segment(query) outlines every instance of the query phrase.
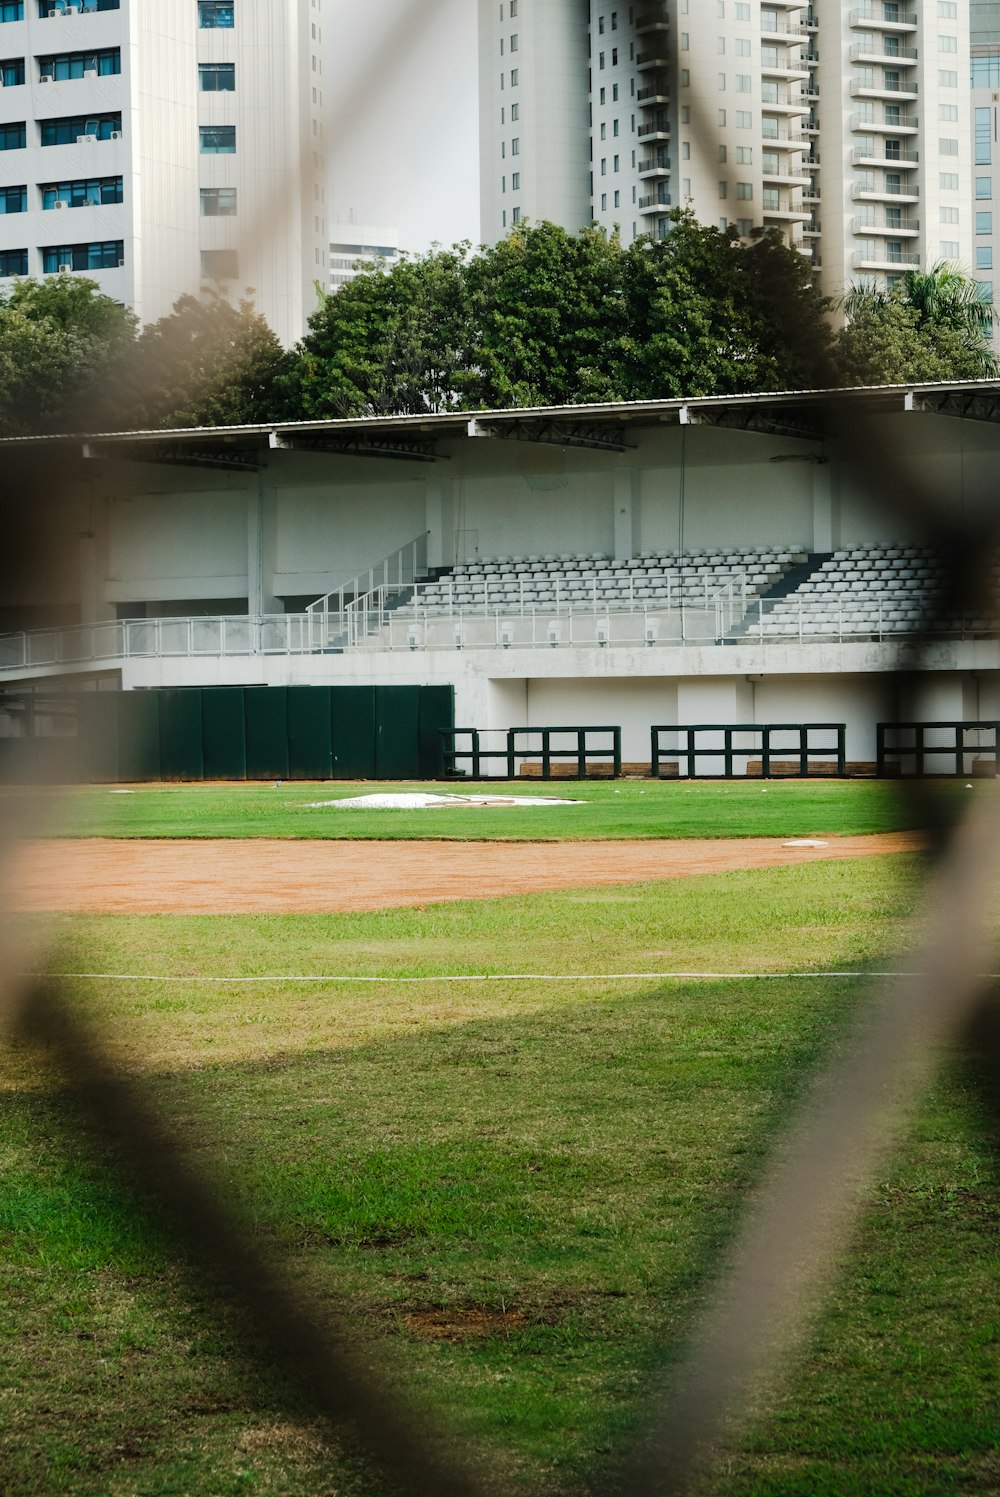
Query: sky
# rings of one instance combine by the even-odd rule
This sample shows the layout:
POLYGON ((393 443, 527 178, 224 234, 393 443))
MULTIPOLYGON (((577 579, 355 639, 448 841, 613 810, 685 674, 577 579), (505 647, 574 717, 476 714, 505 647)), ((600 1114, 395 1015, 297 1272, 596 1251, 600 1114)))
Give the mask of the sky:
POLYGON ((476 25, 476 0, 329 0, 324 8, 324 88, 329 146, 328 225, 334 239, 337 222, 397 226, 400 248, 424 252, 435 240, 447 246, 462 239, 479 240, 478 121, 476 25))

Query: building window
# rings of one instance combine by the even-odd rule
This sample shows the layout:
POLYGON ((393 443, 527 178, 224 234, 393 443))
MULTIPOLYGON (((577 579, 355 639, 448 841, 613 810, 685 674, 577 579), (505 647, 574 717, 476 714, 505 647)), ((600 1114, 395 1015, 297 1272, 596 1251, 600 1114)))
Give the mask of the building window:
POLYGON ((947 190, 957 191, 959 186, 959 178, 957 173, 951 173, 941 172, 939 179, 940 189, 947 190))
POLYGON ((39 15, 43 18, 56 14, 66 13, 71 3, 75 5, 77 10, 84 12, 99 12, 116 10, 120 9, 120 0, 39 0, 39 15))
POLYGON ((521 220, 521 211, 520 207, 514 207, 512 211, 512 222, 517 225, 521 220))
POLYGON ((200 90, 204 92, 235 92, 235 63, 200 63, 198 69, 200 90))
MULTIPOLYGON (((0 22, 17 21, 24 19, 24 9, 23 0, 3 0, 0 4, 0 22)), ((5 274, 16 274, 22 272, 10 271, 5 274)), ((21 253, 15 250, 15 254, 21 253)))
POLYGON ((235 216, 237 212, 237 190, 233 188, 201 188, 200 193, 200 210, 202 216, 235 216))
POLYGON ((510 107, 510 118, 512 123, 519 120, 519 103, 513 103, 510 107))
POLYGON ((54 210, 59 203, 69 208, 98 205, 119 204, 123 202, 123 176, 103 178, 71 180, 40 185, 43 210, 54 210))
POLYGON ((232 0, 199 0, 198 9, 198 17, 199 27, 205 29, 222 28, 229 29, 234 27, 234 16, 235 6, 232 0))
POLYGON ((0 150, 20 149, 26 147, 26 125, 25 122, 0 125, 0 150))
MULTIPOLYGON (((958 155, 958 143, 957 139, 945 138, 939 138, 939 151, 941 155, 950 155, 954 156, 958 155)), ((979 146, 977 142, 977 165, 979 162, 979 146)), ((988 140, 986 146, 987 154, 989 150, 988 140)), ((985 161, 990 161, 988 153, 985 161)))
POLYGON ((511 153, 513 157, 519 155, 519 137, 513 137, 511 143, 511 153))
POLYGON ((234 249, 219 249, 215 250, 202 250, 201 255, 201 274, 203 278, 219 281, 232 280, 238 276, 238 252, 234 249))
POLYGON ((0 62, 0 85, 7 87, 25 84, 25 63, 23 58, 17 59, 8 59, 0 62))
POLYGON ((104 141, 121 137, 121 113, 100 115, 67 117, 39 120, 40 144, 44 147, 75 143, 82 137, 104 141))
POLYGON ((994 289, 992 280, 980 280, 977 284, 978 294, 979 300, 985 304, 992 305, 994 297, 994 289))
POLYGON ((205 154, 234 154, 236 150, 236 127, 227 125, 221 126, 199 126, 200 153, 205 154))
POLYGON ((520 190, 521 180, 521 176, 519 172, 512 173, 511 183, 512 191, 516 191, 520 190))
POLYGON ((742 200, 751 200, 753 196, 753 184, 745 182, 736 182, 736 198, 742 200))
POLYGON ((942 241, 940 244, 940 254, 942 258, 957 260, 959 255, 959 246, 958 242, 950 241, 942 241))
POLYGON ((1000 88, 1000 55, 975 57, 971 58, 972 80, 972 88, 1000 88))
POLYGON ((515 33, 510 36, 510 52, 513 53, 518 51, 519 42, 518 41, 518 34, 515 33))
POLYGON ((976 234, 992 234, 992 211, 976 212, 976 234))
POLYGON ((0 251, 0 277, 23 276, 28 275, 28 249, 24 248, 11 250, 0 251))
POLYGON ((993 269, 992 246, 977 246, 976 251, 976 269, 980 270, 993 269))
POLYGON ((27 185, 0 188, 0 215, 21 213, 27 211, 27 185))
POLYGON ((606 192, 601 194, 601 211, 606 212, 608 208, 608 197, 606 192))
POLYGON ((101 242, 42 247, 43 270, 45 274, 55 274, 65 269, 76 271, 112 268, 118 268, 124 259, 124 241, 105 241, 101 242))
POLYGON ((977 107, 974 112, 975 120, 975 165, 991 164, 991 116, 992 110, 988 107, 977 107))
POLYGON ((940 221, 943 223, 953 224, 958 222, 958 207, 947 205, 942 205, 940 209, 940 221))
POLYGON ((121 57, 119 48, 90 52, 78 52, 38 57, 40 81, 63 81, 83 78, 88 75, 110 76, 121 74, 121 57))
POLYGON ((510 83, 512 88, 518 86, 519 80, 519 69, 511 69, 510 78, 510 83))
POLYGON ((992 185, 991 178, 987 176, 977 176, 975 180, 975 185, 976 189, 975 194, 977 200, 990 200, 992 197, 992 185))

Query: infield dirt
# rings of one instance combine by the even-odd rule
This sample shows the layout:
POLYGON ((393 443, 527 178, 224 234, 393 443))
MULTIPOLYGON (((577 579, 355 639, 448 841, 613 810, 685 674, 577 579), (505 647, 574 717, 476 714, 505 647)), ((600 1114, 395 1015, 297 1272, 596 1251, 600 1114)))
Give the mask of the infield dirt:
POLYGON ((662 879, 919 850, 925 841, 919 832, 899 832, 869 836, 830 837, 822 847, 789 847, 780 838, 546 843, 233 840, 128 841, 105 839, 36 842, 26 845, 16 870, 7 908, 36 912, 203 914, 349 912, 662 879))

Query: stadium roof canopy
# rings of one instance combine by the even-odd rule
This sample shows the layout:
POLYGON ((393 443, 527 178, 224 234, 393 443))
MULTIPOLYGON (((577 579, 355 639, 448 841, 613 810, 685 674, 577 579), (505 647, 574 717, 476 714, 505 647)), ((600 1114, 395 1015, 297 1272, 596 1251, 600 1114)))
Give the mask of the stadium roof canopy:
POLYGON ((72 433, 0 438, 0 448, 82 445, 82 457, 226 467, 257 467, 266 450, 286 450, 432 462, 442 455, 437 444, 492 438, 624 452, 634 444, 629 434, 660 425, 712 426, 815 441, 869 417, 908 411, 979 421, 1000 422, 1000 379, 765 393, 470 412, 444 412, 147 431, 72 433))

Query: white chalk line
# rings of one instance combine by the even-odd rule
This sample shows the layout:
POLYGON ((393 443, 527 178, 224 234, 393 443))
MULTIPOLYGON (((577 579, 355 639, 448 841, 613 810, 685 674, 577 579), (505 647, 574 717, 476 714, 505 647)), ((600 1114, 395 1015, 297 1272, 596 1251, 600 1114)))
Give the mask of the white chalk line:
MULTIPOLYGON (((499 982, 603 982, 626 981, 860 979, 914 977, 919 973, 901 970, 883 971, 848 971, 734 972, 707 972, 701 971, 581 973, 567 974, 535 973, 493 973, 422 975, 276 975, 242 976, 167 975, 99 972, 61 972, 25 974, 30 977, 43 978, 183 984, 247 985, 278 984, 384 984, 480 983, 499 982)), ((1000 974, 983 974, 991 978, 1000 974)))

